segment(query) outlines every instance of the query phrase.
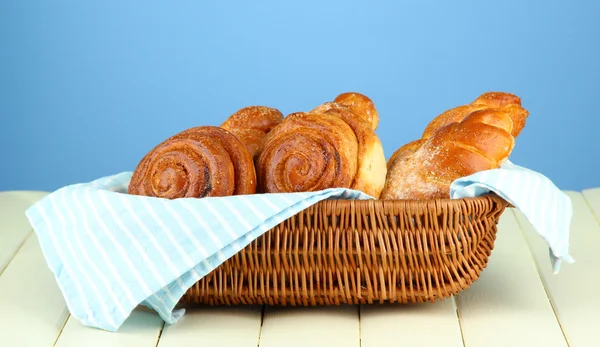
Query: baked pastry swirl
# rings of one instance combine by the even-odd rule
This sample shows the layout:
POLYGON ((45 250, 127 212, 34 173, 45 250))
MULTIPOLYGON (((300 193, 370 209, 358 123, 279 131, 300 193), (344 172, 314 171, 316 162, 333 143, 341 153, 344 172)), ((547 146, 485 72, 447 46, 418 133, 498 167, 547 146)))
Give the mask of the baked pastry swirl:
POLYGON ((358 144, 352 128, 340 118, 329 114, 324 114, 297 112, 287 116, 284 121, 269 133, 257 157, 256 166, 258 181, 258 191, 267 193, 288 192, 303 192, 320 190, 333 187, 349 188, 354 179, 357 168, 358 144))
POLYGON ((312 191, 330 188, 349 188, 358 190, 377 198, 384 186, 386 174, 386 162, 382 144, 372 127, 377 127, 378 115, 371 100, 362 94, 354 93, 344 93, 335 98, 338 102, 327 102, 308 112, 297 112, 286 117, 283 122, 271 130, 257 154, 256 165, 258 180, 258 191, 267 193, 312 191))
POLYGON ((213 196, 226 196, 244 194, 252 194, 256 192, 256 174, 252 158, 244 145, 236 136, 224 129, 213 126, 201 126, 185 130, 163 141, 144 156, 133 173, 128 189, 130 194, 157 197, 169 199, 184 198, 199 198, 213 196))

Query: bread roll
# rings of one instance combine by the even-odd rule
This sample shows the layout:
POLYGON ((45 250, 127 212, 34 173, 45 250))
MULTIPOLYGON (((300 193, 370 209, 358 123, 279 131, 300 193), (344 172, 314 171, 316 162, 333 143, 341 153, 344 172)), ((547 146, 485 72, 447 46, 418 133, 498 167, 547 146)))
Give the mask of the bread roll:
POLYGON ((252 158, 244 145, 236 136, 224 129, 212 126, 203 126, 187 129, 163 141, 144 156, 133 173, 128 189, 129 194, 157 197, 170 199, 183 198, 199 198, 211 196, 226 196, 244 194, 252 194, 256 192, 256 174, 252 158))
POLYGON ((367 121, 373 130, 376 130, 378 128, 379 120, 379 116, 374 104, 372 100, 366 96, 362 94, 354 92, 348 92, 338 95, 333 101, 333 102, 346 107, 350 109, 353 113, 367 121))
POLYGON ((349 188, 352 184, 357 170, 358 146, 357 139, 351 127, 339 117, 327 114, 297 112, 289 115, 268 134, 263 145, 257 154, 256 165, 258 181, 258 191, 267 193, 315 191, 335 187, 349 188))
POLYGON ((378 199, 384 185, 387 171, 385 156, 381 142, 374 130, 379 122, 379 116, 371 99, 359 93, 344 93, 337 96, 333 102, 325 102, 309 112, 297 112, 286 117, 281 124, 272 129, 257 153, 256 162, 259 192, 295 192, 320 190, 330 188, 349 188, 361 191, 378 199))
POLYGON ((351 127, 357 140, 358 149, 357 156, 357 162, 358 168, 350 188, 361 191, 376 198, 379 197, 384 185, 387 171, 384 151, 380 140, 371 126, 364 118, 357 115, 348 108, 336 103, 328 102, 313 109, 310 113, 321 113, 333 115, 339 117, 351 127))
POLYGON ((254 157, 258 149, 269 131, 283 120, 283 114, 277 109, 264 106, 250 106, 241 109, 233 114, 221 124, 221 127, 231 132, 242 141, 248 150, 251 156, 254 157))

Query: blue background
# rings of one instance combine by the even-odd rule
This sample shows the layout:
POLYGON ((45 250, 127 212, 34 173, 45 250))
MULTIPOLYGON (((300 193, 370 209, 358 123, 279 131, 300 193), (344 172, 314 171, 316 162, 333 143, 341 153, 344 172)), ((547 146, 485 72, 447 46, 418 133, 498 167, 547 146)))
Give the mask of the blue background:
POLYGON ((261 104, 278 108, 285 114, 309 109, 346 91, 363 92, 374 100, 381 116, 379 132, 388 158, 396 148, 418 137, 431 118, 449 108, 470 102, 485 90, 517 93, 531 114, 510 160, 545 174, 561 189, 581 189, 600 186, 599 162, 600 4, 596 1, 334 1, 161 1, 18 1, 0 3, 0 190, 23 189, 53 190, 62 186, 134 169, 141 157, 164 138, 195 125, 219 125, 227 116, 243 106, 261 104))

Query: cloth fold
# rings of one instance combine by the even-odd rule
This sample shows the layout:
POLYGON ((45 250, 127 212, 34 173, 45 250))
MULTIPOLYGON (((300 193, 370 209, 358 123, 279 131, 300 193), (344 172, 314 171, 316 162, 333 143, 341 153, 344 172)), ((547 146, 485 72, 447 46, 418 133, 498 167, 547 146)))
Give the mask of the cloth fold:
MULTIPOLYGON (((53 273, 72 315, 85 325, 115 332, 139 304, 153 308, 167 324, 173 324, 184 314, 184 310, 175 309, 176 304, 192 285, 268 230, 304 209, 324 199, 373 199, 362 192, 348 189, 328 189, 315 192, 276 194, 261 194, 199 199, 188 198, 174 200, 128 195, 127 188, 132 172, 125 172, 88 182, 66 186, 46 196, 28 209, 26 214, 37 235, 47 263, 53 273)), ((451 198, 476 196, 493 191, 522 211, 549 245, 552 264, 556 273, 562 261, 573 262, 568 253, 569 228, 572 212, 571 200, 544 176, 509 162, 499 169, 482 172, 457 180, 451 186, 451 198)))
POLYGON ((553 182, 543 175, 537 172, 515 164, 507 160, 500 169, 482 171, 469 176, 457 179, 451 184, 450 195, 453 199, 479 196, 492 191, 521 211, 534 228, 549 245, 549 253, 554 275, 559 272, 562 262, 574 263, 574 259, 569 254, 569 238, 570 226, 573 214, 572 201, 567 195, 556 187, 553 182))

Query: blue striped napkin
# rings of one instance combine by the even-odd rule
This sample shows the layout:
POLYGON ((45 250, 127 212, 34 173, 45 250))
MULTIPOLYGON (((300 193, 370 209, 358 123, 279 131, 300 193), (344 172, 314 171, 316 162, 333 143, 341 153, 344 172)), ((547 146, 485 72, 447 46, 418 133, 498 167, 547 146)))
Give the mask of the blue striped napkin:
MULTIPOLYGON (((167 200, 126 194, 132 172, 125 172, 86 183, 66 186, 48 195, 27 210, 26 214, 37 235, 47 263, 54 275, 72 316, 87 326, 116 332, 139 304, 153 308, 167 324, 173 324, 184 314, 184 310, 175 309, 176 304, 191 286, 266 231, 302 210, 324 199, 369 199, 373 198, 358 191, 346 189, 330 189, 310 193, 262 194, 216 198, 167 200)), ((519 167, 510 165, 505 168, 477 174, 457 181, 452 187, 453 198, 479 195, 493 190, 522 210, 550 245, 553 259, 568 259, 568 225, 571 217, 570 200, 543 176, 519 167), (530 196, 541 197, 527 201, 530 196)))

